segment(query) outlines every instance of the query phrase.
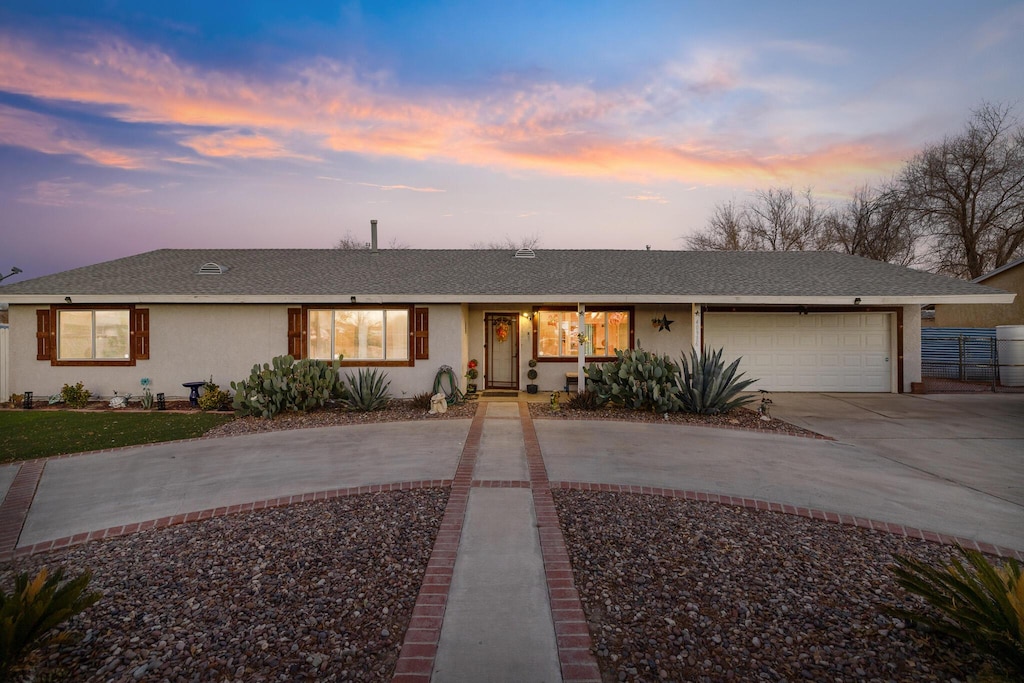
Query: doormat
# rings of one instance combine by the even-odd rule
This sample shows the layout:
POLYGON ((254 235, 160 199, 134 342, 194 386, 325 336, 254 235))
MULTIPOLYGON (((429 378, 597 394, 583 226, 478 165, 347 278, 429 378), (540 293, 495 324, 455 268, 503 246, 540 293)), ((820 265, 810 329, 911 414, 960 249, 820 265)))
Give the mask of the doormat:
POLYGON ((519 392, 514 390, 486 390, 482 392, 482 397, 519 397, 519 392))

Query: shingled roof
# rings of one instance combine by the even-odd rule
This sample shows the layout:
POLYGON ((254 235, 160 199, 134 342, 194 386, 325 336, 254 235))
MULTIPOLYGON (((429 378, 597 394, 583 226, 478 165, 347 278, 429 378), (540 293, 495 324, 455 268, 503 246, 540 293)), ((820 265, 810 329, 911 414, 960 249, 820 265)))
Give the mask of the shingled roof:
POLYGON ((162 249, 0 287, 0 299, 12 303, 41 303, 68 296, 78 301, 235 301, 239 302, 348 300, 352 295, 378 301, 609 301, 660 301, 735 302, 777 300, 792 301, 861 297, 863 301, 919 303, 950 302, 1009 302, 1009 294, 989 287, 835 252, 713 252, 621 250, 537 250, 532 258, 517 258, 512 250, 450 250, 224 249, 162 249), (222 266, 222 274, 199 274, 205 263, 222 266))

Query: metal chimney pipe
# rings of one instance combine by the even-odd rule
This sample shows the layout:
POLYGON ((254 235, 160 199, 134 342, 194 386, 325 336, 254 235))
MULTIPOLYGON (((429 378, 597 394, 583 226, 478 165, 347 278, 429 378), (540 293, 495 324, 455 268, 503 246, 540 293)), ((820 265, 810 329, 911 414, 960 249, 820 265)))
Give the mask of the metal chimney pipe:
POLYGON ((371 219, 370 223, 371 227, 371 253, 377 253, 378 249, 377 226, 378 221, 375 219, 371 219))

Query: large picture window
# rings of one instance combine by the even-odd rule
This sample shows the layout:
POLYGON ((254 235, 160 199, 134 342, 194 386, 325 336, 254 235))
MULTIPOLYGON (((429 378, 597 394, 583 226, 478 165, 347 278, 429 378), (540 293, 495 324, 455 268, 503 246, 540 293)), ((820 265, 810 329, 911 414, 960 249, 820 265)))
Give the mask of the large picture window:
POLYGON ((581 331, 583 335, 584 351, 588 359, 596 360, 614 358, 616 349, 629 349, 632 342, 632 311, 628 309, 603 309, 587 310, 584 316, 584 330, 579 330, 579 316, 575 309, 541 309, 535 314, 536 328, 537 359, 577 359, 581 331))
POLYGON ((410 361, 410 312, 408 308, 394 308, 372 309, 353 308, 349 309, 308 309, 308 349, 310 358, 330 360, 343 353, 345 362, 385 363, 406 363, 410 361))
POLYGON ((38 360, 48 361, 55 365, 134 365, 136 361, 149 359, 149 310, 128 305, 120 308, 90 308, 86 306, 54 306, 36 311, 37 323, 36 339, 38 360))
POLYGON ((61 310, 57 312, 58 320, 58 360, 130 360, 130 316, 128 310, 61 310))

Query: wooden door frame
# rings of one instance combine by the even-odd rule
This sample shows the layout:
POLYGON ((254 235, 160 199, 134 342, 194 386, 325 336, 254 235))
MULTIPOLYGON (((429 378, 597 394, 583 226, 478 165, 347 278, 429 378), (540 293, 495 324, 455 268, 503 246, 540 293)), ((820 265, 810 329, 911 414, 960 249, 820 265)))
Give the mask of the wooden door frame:
POLYGON ((492 389, 520 390, 520 380, 518 368, 518 362, 520 350, 520 324, 518 311, 485 311, 483 315, 484 329, 484 342, 485 360, 483 389, 492 389), (507 318, 513 323, 509 342, 514 343, 512 361, 512 386, 492 386, 491 370, 492 360, 490 343, 491 339, 491 318, 507 318))

